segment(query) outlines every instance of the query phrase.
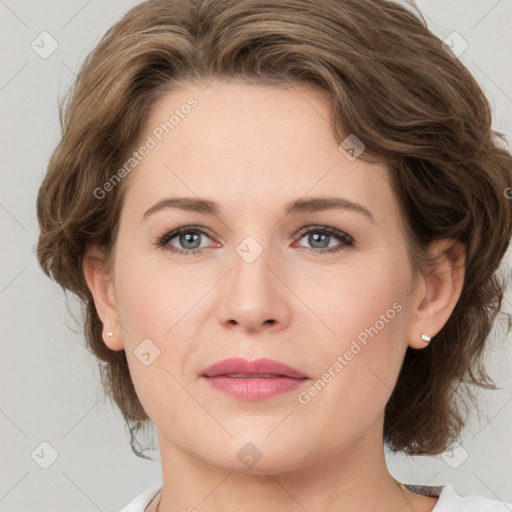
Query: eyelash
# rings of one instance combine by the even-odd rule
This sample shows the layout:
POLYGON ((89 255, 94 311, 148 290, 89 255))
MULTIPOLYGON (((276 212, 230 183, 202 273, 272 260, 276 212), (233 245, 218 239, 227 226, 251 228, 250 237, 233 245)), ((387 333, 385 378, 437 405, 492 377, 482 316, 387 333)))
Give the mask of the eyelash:
MULTIPOLYGON (((297 235, 299 236, 298 241, 310 233, 318 233, 333 236, 341 241, 340 245, 329 248, 318 249, 305 247, 301 247, 311 253, 316 254, 335 253, 347 248, 355 245, 354 239, 348 234, 333 228, 326 226, 310 226, 299 231, 297 235)), ((154 245, 159 248, 165 249, 175 254, 190 256, 201 252, 206 248, 192 249, 178 249, 167 245, 171 240, 184 233, 188 233, 201 234, 206 236, 212 238, 208 231, 202 228, 195 226, 185 226, 164 234, 158 238, 154 245)))

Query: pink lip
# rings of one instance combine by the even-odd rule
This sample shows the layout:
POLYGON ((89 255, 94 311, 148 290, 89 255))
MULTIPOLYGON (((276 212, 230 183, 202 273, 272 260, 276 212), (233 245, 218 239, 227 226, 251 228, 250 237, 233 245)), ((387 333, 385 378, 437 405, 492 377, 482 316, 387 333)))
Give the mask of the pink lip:
POLYGON ((256 400, 268 398, 293 390, 303 384, 309 377, 298 370, 275 360, 267 359, 261 359, 250 361, 240 358, 233 358, 220 361, 202 371, 201 376, 215 389, 238 398, 249 400, 256 400))

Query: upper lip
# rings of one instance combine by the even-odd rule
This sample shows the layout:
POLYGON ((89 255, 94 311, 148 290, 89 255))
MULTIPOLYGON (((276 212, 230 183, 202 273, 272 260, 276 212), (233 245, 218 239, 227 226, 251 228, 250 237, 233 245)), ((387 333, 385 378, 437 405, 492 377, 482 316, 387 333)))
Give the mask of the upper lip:
POLYGON ((305 379, 309 377, 298 370, 279 361, 265 358, 250 361, 242 358, 230 358, 218 362, 206 368, 202 371, 201 376, 209 377, 226 376, 230 375, 239 377, 244 376, 258 375, 265 376, 285 377, 299 379, 305 379))

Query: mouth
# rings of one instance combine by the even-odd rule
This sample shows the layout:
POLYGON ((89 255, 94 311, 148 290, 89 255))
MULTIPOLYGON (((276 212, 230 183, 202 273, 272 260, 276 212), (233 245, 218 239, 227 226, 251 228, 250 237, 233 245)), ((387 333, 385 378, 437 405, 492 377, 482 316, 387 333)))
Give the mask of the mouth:
POLYGON ((250 361, 240 358, 222 360, 203 370, 200 376, 207 381, 212 388, 236 398, 246 400, 258 400, 270 398, 293 390, 303 385, 305 381, 310 379, 307 375, 292 367, 278 361, 269 359, 261 359, 250 361))
POLYGON ((282 377, 286 377, 285 375, 265 374, 246 374, 240 373, 238 374, 230 374, 224 375, 225 377, 236 378, 269 378, 282 377))

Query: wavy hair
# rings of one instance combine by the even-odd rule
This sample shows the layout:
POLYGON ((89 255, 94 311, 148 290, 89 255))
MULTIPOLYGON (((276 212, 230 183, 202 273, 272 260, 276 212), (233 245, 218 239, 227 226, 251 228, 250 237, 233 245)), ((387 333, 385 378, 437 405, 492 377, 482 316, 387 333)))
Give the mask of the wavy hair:
POLYGON ((134 447, 135 434, 149 422, 133 386, 124 350, 112 352, 102 340, 102 326, 82 270, 84 254, 91 243, 103 248, 107 267, 112 260, 126 185, 123 181, 100 201, 93 192, 119 170, 143 133, 151 109, 164 94, 188 82, 207 83, 212 80, 243 80, 249 83, 280 86, 305 85, 324 91, 332 103, 331 129, 339 142, 353 133, 367 146, 360 159, 385 161, 391 172, 393 190, 402 211, 411 261, 422 273, 428 270, 425 248, 435 239, 453 238, 466 246, 465 280, 461 296, 447 323, 427 348, 415 351, 408 346, 397 383, 385 409, 384 439, 390 450, 413 454, 440 454, 458 437, 466 419, 468 399, 475 401, 472 385, 497 389, 484 368, 483 355, 494 322, 500 310, 505 286, 497 271, 511 238, 511 203, 504 195, 511 185, 512 156, 501 142, 506 138, 492 129, 489 102, 468 70, 428 28, 421 14, 388 0, 149 0, 136 5, 109 30, 86 58, 60 109, 62 136, 52 155, 36 201, 40 232, 37 255, 43 271, 63 288, 78 296, 83 306, 83 324, 87 348, 97 357, 104 391, 118 406, 130 430, 132 451, 141 457, 148 458, 134 447))

